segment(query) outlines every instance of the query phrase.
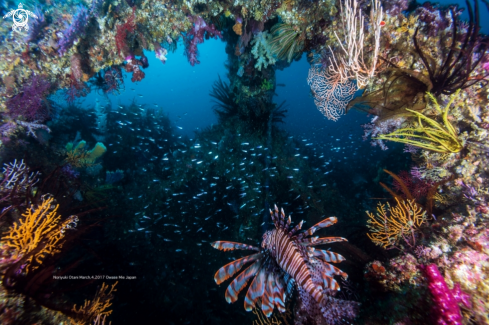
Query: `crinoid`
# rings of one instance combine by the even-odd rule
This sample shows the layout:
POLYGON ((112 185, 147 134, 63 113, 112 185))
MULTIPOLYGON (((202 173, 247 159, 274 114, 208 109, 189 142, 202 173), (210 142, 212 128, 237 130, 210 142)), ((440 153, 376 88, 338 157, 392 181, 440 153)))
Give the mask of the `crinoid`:
POLYGON ((221 121, 237 116, 239 112, 238 108, 238 104, 236 102, 236 96, 230 88, 229 84, 223 82, 219 75, 218 80, 214 82, 210 96, 215 99, 213 109, 216 114, 221 121))
POLYGON ((272 38, 270 44, 273 53, 281 60, 286 60, 290 63, 296 56, 300 55, 300 54, 304 45, 304 37, 300 31, 293 26, 285 24, 276 24, 271 28, 272 38))
POLYGON ((382 134, 373 139, 388 140, 403 143, 429 150, 442 153, 455 153, 463 150, 463 142, 459 139, 457 131, 453 126, 448 119, 448 112, 450 107, 460 91, 459 89, 455 94, 451 95, 449 103, 442 110, 433 94, 427 93, 428 98, 432 101, 437 113, 443 118, 441 123, 417 111, 405 109, 416 116, 418 120, 417 124, 413 127, 400 128, 389 134, 382 134))
MULTIPOLYGON (((455 93, 459 89, 464 89, 480 82, 486 85, 489 81, 486 79, 489 73, 475 77, 471 77, 471 74, 474 70, 484 58, 488 43, 487 39, 483 39, 479 34, 479 10, 478 1, 474 0, 474 11, 468 0, 466 1, 469 17, 469 24, 465 36, 462 36, 464 31, 459 22, 453 8, 449 8, 452 20, 452 24, 451 41, 447 52, 445 52, 441 64, 437 64, 437 59, 424 52, 418 41, 417 34, 418 36, 419 26, 415 32, 413 38, 415 49, 422 61, 428 73, 431 84, 429 91, 436 97, 443 93, 447 95, 455 93), (461 37, 464 40, 460 44, 461 37), (478 56, 474 56, 477 52, 478 56)), ((441 36, 440 41, 440 46, 445 40, 441 36)))

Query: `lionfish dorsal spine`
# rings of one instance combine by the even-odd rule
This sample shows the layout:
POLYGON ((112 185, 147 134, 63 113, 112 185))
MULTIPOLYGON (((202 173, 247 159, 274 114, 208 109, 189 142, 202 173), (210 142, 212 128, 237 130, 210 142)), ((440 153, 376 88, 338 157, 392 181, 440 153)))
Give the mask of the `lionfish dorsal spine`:
POLYGON ((272 220, 273 221, 276 228, 279 228, 278 210, 278 209, 276 205, 275 204, 275 209, 274 211, 270 210, 270 213, 272 220))
POLYGON ((290 236, 293 236, 296 232, 297 234, 297 231, 301 230, 302 226, 304 221, 302 220, 289 232, 290 236))
POLYGON ((291 219, 290 214, 287 219, 285 229, 288 230, 290 226, 291 222, 291 219))
POLYGON ((280 220, 281 222, 281 227, 283 230, 287 230, 288 228, 286 226, 286 219, 285 214, 283 208, 281 208, 280 220))

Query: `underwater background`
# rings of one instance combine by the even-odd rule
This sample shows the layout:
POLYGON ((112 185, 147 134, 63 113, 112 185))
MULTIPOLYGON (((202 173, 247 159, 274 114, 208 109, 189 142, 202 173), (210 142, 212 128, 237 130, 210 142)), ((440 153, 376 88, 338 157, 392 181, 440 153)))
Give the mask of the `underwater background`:
POLYGON ((3 19, 0 25, 0 161, 3 166, 0 183, 0 324, 8 324, 406 324, 489 324, 489 196, 488 153, 489 2, 482 0, 422 2, 406 0, 158 0, 6 1, 0 3, 3 19))

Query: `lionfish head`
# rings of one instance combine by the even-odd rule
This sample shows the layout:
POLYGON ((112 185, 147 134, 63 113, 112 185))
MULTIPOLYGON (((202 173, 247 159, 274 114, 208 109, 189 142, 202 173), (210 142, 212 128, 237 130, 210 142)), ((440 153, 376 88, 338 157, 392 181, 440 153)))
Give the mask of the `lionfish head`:
POLYGON ((271 235, 272 231, 267 231, 263 234, 262 238, 261 247, 266 250, 268 250, 270 249, 271 235))

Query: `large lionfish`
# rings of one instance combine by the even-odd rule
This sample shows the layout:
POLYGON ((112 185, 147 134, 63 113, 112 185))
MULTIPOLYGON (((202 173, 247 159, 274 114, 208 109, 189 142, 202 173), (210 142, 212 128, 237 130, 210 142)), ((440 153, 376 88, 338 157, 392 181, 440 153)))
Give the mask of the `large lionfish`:
MULTIPOLYGON (((269 318, 275 306, 281 312, 285 312, 286 291, 289 284, 295 282, 300 295, 305 297, 308 305, 315 304, 319 314, 324 314, 325 299, 330 305, 333 300, 344 309, 346 305, 341 300, 330 297, 341 288, 333 277, 339 275, 346 279, 348 275, 329 263, 338 263, 345 260, 343 256, 330 251, 316 249, 311 246, 347 240, 340 237, 307 237, 312 235, 319 229, 331 226, 337 222, 337 217, 331 217, 323 220, 304 232, 296 234, 302 228, 303 220, 289 231, 291 222, 290 215, 286 220, 283 208, 280 212, 275 205, 275 210, 269 212, 275 225, 275 229, 265 232, 261 245, 262 249, 247 244, 225 241, 217 241, 210 244, 215 248, 224 251, 240 249, 259 252, 236 260, 224 266, 217 271, 214 278, 218 285, 235 275, 248 263, 254 262, 249 266, 234 279, 226 290, 225 297, 228 303, 233 303, 237 301, 239 292, 244 288, 250 279, 254 278, 247 292, 244 303, 245 310, 250 311, 261 301, 261 308, 264 314, 269 318)), ((335 317, 343 312, 334 311, 335 317)), ((341 317, 347 317, 354 313, 345 312, 351 314, 341 317)))

